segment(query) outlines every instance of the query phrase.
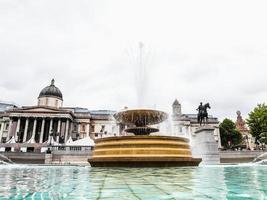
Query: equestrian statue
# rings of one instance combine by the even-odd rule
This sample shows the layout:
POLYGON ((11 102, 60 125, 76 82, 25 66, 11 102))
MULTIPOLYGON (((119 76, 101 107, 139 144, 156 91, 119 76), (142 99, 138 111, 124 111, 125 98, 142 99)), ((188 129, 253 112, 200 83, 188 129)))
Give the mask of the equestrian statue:
POLYGON ((207 124, 208 120, 208 114, 207 109, 210 109, 211 108, 209 104, 210 103, 206 103, 204 106, 201 101, 200 104, 196 110, 198 110, 198 114, 197 118, 198 120, 198 122, 201 126, 203 123, 203 125, 207 124))

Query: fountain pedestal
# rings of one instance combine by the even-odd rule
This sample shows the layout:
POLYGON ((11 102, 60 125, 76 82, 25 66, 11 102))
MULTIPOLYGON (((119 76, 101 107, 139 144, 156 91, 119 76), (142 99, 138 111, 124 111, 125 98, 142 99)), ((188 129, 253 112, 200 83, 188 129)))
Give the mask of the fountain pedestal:
POLYGON ((93 157, 88 160, 92 167, 162 167, 185 166, 195 166, 200 163, 201 159, 192 158, 190 147, 188 143, 188 139, 178 137, 162 136, 134 136, 112 137, 100 139, 96 140, 95 148, 93 152, 93 157))

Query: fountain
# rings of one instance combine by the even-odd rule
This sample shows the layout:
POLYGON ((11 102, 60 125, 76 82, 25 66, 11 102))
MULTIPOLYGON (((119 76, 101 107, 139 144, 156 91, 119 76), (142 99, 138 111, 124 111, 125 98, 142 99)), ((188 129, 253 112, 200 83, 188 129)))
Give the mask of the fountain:
POLYGON ((125 129, 125 131, 129 133, 133 133, 136 135, 149 135, 150 133, 157 132, 160 130, 156 128, 149 127, 146 125, 152 125, 157 124, 167 119, 168 118, 167 114, 161 111, 146 109, 136 109, 134 110, 126 110, 115 114, 114 117, 117 121, 118 122, 130 126, 129 128, 125 129))
MULTIPOLYGON (((136 109, 124 110, 115 114, 113 114, 117 122, 126 126, 125 132, 135 134, 132 136, 112 137, 96 139, 92 157, 88 160, 92 167, 159 167, 182 166, 197 166, 201 161, 201 159, 192 157, 188 139, 180 137, 150 135, 150 133, 158 132, 160 130, 149 125, 159 124, 168 118, 168 114, 159 110, 149 109, 145 109, 136 109)), ((139 59, 136 63, 135 67, 138 69, 138 80, 136 84, 138 101, 138 107, 144 107, 144 97, 146 93, 143 88, 146 86, 146 72, 143 51, 144 44, 140 42, 139 47, 140 51, 139 55, 139 59)))
POLYGON ((161 111, 149 109, 134 109, 130 110, 125 110, 117 113, 113 116, 118 122, 128 126, 125 130, 126 132, 135 134, 132 136, 112 137, 97 139, 96 142, 92 157, 88 160, 92 167, 162 167, 185 166, 197 166, 201 161, 201 159, 192 157, 188 139, 180 137, 148 135, 151 133, 160 131, 158 129, 147 126, 160 123, 167 119, 167 113, 161 111))

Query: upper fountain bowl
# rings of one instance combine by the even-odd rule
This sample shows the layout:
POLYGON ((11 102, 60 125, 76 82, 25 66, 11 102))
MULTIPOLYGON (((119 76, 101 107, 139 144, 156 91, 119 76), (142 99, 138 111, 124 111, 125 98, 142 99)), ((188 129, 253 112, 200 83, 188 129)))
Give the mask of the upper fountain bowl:
POLYGON ((114 114, 114 118, 120 123, 130 125, 134 125, 137 127, 139 127, 149 125, 157 124, 162 122, 168 118, 168 114, 164 112, 156 110, 150 109, 129 109, 114 114))

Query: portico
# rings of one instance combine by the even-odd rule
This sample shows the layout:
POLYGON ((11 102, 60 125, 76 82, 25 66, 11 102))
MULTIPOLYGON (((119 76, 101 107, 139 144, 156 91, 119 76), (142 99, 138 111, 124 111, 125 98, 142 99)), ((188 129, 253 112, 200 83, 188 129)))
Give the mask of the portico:
POLYGON ((55 141, 60 143, 64 143, 68 138, 70 130, 70 124, 73 123, 73 115, 70 111, 56 110, 50 108, 38 107, 31 107, 27 108, 17 109, 13 111, 9 111, 10 123, 9 127, 7 141, 14 136, 18 143, 25 143, 30 141, 32 143, 42 143, 48 140, 49 136, 53 136, 55 141))

